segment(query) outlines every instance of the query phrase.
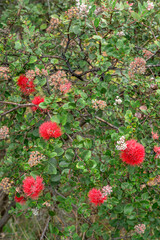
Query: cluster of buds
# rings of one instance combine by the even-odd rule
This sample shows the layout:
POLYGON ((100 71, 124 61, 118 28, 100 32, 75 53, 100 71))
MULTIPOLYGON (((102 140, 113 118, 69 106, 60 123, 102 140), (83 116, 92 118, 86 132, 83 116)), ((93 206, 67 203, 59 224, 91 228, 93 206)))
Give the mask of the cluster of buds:
POLYGON ((30 157, 28 161, 28 163, 30 166, 31 167, 35 166, 40 163, 41 160, 45 158, 45 156, 37 151, 32 151, 30 155, 30 157))
MULTIPOLYGON (((63 48, 67 48, 66 47, 68 43, 68 39, 66 38, 67 37, 63 38, 60 44, 63 48)), ((76 46, 76 42, 75 41, 71 39, 69 42, 69 47, 71 47, 71 48, 76 46)))
POLYGON ((79 16, 79 9, 77 7, 73 7, 69 9, 67 9, 69 10, 65 12, 65 16, 66 14, 69 19, 75 18, 78 18, 79 16))
POLYGON ((36 67, 34 72, 34 70, 28 70, 25 75, 29 80, 35 80, 33 79, 37 76, 35 75, 40 76, 48 76, 48 74, 47 70, 44 69, 40 70, 40 69, 36 67))
POLYGON ((119 150, 125 150, 127 147, 125 140, 125 138, 126 137, 122 136, 119 141, 117 141, 116 149, 119 150))
POLYGON ((135 228, 135 232, 139 234, 143 234, 144 233, 146 228, 145 225, 146 224, 137 224, 139 225, 135 225, 134 230, 135 228))
POLYGON ((120 37, 125 36, 125 33, 122 31, 121 31, 116 34, 116 35, 120 37))
POLYGON ((0 67, 0 78, 7 80, 9 79, 9 68, 7 67, 0 67))
POLYGON ((34 79, 36 75, 34 70, 28 70, 25 75, 29 80, 33 80, 34 79))
POLYGON ((60 70, 58 71, 54 74, 50 76, 48 82, 49 80, 50 85, 54 87, 55 89, 59 89, 61 92, 65 94, 65 93, 69 92, 70 88, 71 90, 71 84, 72 86, 71 82, 69 82, 64 71, 60 71, 60 70))
POLYGON ((143 52, 145 58, 148 59, 154 55, 151 51, 144 49, 143 52))
POLYGON ((120 96, 116 96, 115 102, 114 105, 120 104, 119 105, 123 102, 122 101, 119 97, 120 96))
POLYGON ((46 32, 49 33, 55 29, 57 29, 60 23, 59 19, 57 18, 53 18, 55 17, 51 18, 49 27, 46 29, 46 32))
POLYGON ((79 14, 83 16, 87 15, 89 11, 89 10, 91 7, 92 6, 87 6, 87 5, 83 3, 82 4, 80 0, 76 0, 76 5, 79 10, 79 14))
POLYGON ((13 181, 11 181, 11 183, 9 178, 6 178, 2 179, 2 180, 0 184, 0 188, 7 194, 9 194, 9 189, 10 191, 11 186, 13 183, 13 181))
POLYGON ((153 132, 153 129, 152 131, 151 134, 152 132, 152 137, 154 140, 158 140, 159 138, 159 136, 156 131, 156 133, 153 132))
POLYGON ((109 10, 104 6, 100 6, 102 7, 97 7, 95 11, 95 14, 98 15, 104 12, 107 12, 109 10))
POLYGON ((132 11, 132 9, 133 3, 130 3, 129 5, 128 1, 126 2, 129 8, 128 8, 131 13, 132 11))
POLYGON ((146 61, 142 58, 138 58, 140 57, 136 58, 135 59, 134 61, 130 63, 130 67, 129 76, 132 77, 135 75, 133 74, 144 74, 146 70, 146 61))
POLYGON ((104 110, 107 105, 105 101, 101 100, 98 100, 94 99, 96 100, 92 100, 92 104, 94 104, 91 106, 97 110, 98 108, 102 110, 104 110))
POLYGON ((102 189, 102 193, 103 197, 106 196, 110 195, 111 193, 112 191, 113 193, 112 187, 108 185, 106 187, 105 185, 102 189))
POLYGON ((155 158, 160 158, 160 147, 154 146, 154 151, 156 154, 155 158))
POLYGON ((154 8, 154 3, 149 1, 149 0, 147 2, 148 6, 147 4, 147 10, 155 9, 154 8))
POLYGON ((6 126, 2 126, 4 127, 0 128, 0 139, 5 139, 7 136, 8 138, 9 128, 6 126))

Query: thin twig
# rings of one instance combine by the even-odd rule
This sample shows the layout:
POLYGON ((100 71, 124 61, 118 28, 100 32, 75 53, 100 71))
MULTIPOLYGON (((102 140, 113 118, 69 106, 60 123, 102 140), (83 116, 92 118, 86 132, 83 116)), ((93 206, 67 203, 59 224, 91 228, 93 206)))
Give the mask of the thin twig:
POLYGON ((102 122, 106 123, 108 125, 113 128, 117 130, 119 130, 119 128, 113 125, 105 120, 101 118, 96 116, 95 118, 102 122))
POLYGON ((36 105, 31 103, 25 104, 21 104, 10 102, 0 101, 0 103, 4 104, 13 105, 18 105, 16 107, 9 110, 1 114, 0 113, 0 117, 1 117, 7 114, 20 108, 29 107, 36 106, 36 105))
POLYGON ((45 227, 40 238, 40 240, 43 240, 44 238, 49 225, 50 220, 50 216, 49 216, 46 223, 45 227))

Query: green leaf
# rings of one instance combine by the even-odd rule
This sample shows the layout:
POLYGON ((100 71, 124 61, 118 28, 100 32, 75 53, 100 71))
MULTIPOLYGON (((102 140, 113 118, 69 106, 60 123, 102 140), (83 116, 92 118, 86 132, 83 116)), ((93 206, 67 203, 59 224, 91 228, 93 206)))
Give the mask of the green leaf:
POLYGON ((40 27, 41 30, 43 30, 47 28, 47 24, 42 24, 40 27))
POLYGON ((98 18, 97 17, 94 21, 94 26, 97 27, 99 26, 100 19, 98 18))
POLYGON ((96 168, 97 164, 96 161, 92 160, 90 160, 87 162, 87 166, 89 166, 90 170, 92 167, 92 169, 96 168))
POLYGON ((153 42, 160 48, 160 41, 155 40, 157 41, 153 42))
POLYGON ((78 169, 85 169, 85 165, 84 162, 81 161, 77 163, 76 166, 78 169))
POLYGON ((15 44, 15 49, 17 50, 21 49, 21 42, 20 41, 16 41, 15 44))
POLYGON ((71 161, 73 159, 74 155, 74 151, 71 149, 67 149, 66 153, 65 151, 65 156, 67 159, 67 160, 71 161))
POLYGON ((134 208, 132 204, 127 204, 126 206, 125 204, 124 210, 124 214, 127 215, 131 215, 132 211, 133 213, 134 208))
POLYGON ((69 166, 69 163, 64 161, 61 161, 59 164, 60 167, 64 168, 69 166))
POLYGON ((48 164, 46 168, 45 167, 45 172, 49 174, 57 174, 56 163, 56 159, 52 158, 48 161, 48 164))
POLYGON ((44 79, 40 79, 38 85, 41 87, 45 85, 46 83, 46 78, 42 78, 44 79))
POLYGON ((74 25, 72 28, 72 30, 76 35, 80 33, 81 31, 80 26, 78 25, 74 25))
POLYGON ((52 182, 56 182, 60 181, 61 177, 61 175, 55 175, 57 176, 52 176, 51 179, 52 182))
POLYGON ((141 16, 137 13, 133 11, 132 13, 131 11, 132 18, 133 16, 134 20, 140 20, 141 16))
POLYGON ((91 157, 91 151, 89 150, 85 150, 81 152, 80 155, 81 159, 85 161, 89 160, 91 157))
POLYGON ((47 104, 43 102, 42 101, 39 105, 40 108, 45 109, 47 108, 47 104))
POLYGON ((61 156, 64 152, 65 151, 61 148, 56 148, 55 151, 57 154, 57 156, 61 156))
POLYGON ((35 63, 37 61, 37 57, 35 56, 31 56, 29 60, 29 63, 35 63))
POLYGON ((102 40, 102 37, 98 35, 94 35, 92 38, 96 40, 102 40))

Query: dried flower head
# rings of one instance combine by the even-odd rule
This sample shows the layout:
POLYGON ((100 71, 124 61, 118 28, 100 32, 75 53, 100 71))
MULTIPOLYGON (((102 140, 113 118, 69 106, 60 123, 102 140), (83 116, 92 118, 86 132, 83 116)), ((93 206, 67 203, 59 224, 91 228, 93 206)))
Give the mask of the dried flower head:
POLYGON ((30 177, 26 177, 23 181, 23 190, 25 194, 29 197, 33 199, 38 199, 38 198, 40 194, 44 188, 44 184, 41 182, 43 182, 43 178, 42 178, 39 176, 35 177, 37 178, 35 180, 31 175, 30 177))
POLYGON ((99 205, 100 205, 107 199, 105 195, 104 197, 100 190, 98 190, 94 188, 91 190, 90 190, 88 195, 91 202, 92 204, 93 202, 96 206, 99 205))
POLYGON ((142 118, 142 114, 140 112, 136 112, 135 114, 135 118, 136 116, 139 120, 140 119, 142 118))
POLYGON ((4 139, 8 137, 9 129, 7 126, 4 126, 0 128, 0 139, 4 139))
POLYGON ((46 140, 49 140, 51 138, 57 138, 61 136, 62 134, 60 127, 58 126, 56 122, 46 121, 48 122, 45 122, 41 125, 39 129, 39 133, 42 138, 46 140))
POLYGON ((35 166, 41 162, 41 160, 45 158, 45 156, 37 151, 32 151, 29 158, 28 163, 31 167, 35 166))
POLYGON ((9 194, 10 189, 13 183, 13 181, 10 182, 10 179, 6 177, 7 178, 2 179, 1 183, 0 184, 0 189, 1 187, 3 191, 7 194, 9 194))
POLYGON ((41 205, 49 207, 52 205, 47 201, 46 201, 41 205))
POLYGON ((130 165, 137 165, 141 164, 144 160, 145 155, 145 151, 144 146, 136 141, 137 140, 132 139, 128 141, 126 141, 127 148, 125 150, 121 150, 121 154, 120 156, 123 162, 125 162, 130 165))
POLYGON ((38 208, 34 208, 33 210, 32 208, 32 212, 34 216, 38 216, 39 212, 38 208))

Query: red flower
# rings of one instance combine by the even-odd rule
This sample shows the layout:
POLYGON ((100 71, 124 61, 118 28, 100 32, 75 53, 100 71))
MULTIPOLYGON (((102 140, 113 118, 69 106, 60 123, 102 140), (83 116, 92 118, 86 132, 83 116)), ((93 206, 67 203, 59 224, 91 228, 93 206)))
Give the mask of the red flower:
POLYGON ((25 194, 29 197, 33 199, 37 199, 44 188, 44 184, 41 182, 43 182, 43 178, 42 178, 39 176, 36 177, 36 181, 32 176, 30 177, 26 177, 23 181, 23 190, 25 194))
POLYGON ((46 121, 48 122, 45 122, 40 126, 39 131, 40 136, 46 140, 49 140, 51 138, 57 138, 61 136, 62 134, 60 127, 58 126, 56 122, 46 121))
POLYGON ((33 82, 33 79, 30 79, 30 80, 23 75, 21 75, 18 80, 18 83, 17 83, 21 90, 24 94, 29 95, 31 93, 35 91, 35 86, 33 82))
POLYGON ((24 205, 26 202, 25 198, 23 196, 19 197, 15 196, 15 202, 17 202, 21 204, 22 205, 24 205))
MULTIPOLYGON (((32 101, 33 104, 38 105, 42 102, 44 102, 44 98, 39 97, 41 96, 38 96, 34 97, 34 99, 32 101)), ((31 111, 35 111, 40 108, 37 106, 38 107, 35 106, 31 108, 33 110, 31 111)), ((40 109, 40 111, 43 111, 43 109, 40 109)))
POLYGON ((100 205, 107 199, 106 196, 103 196, 100 190, 98 190, 94 188, 91 190, 90 190, 88 195, 91 202, 95 204, 96 206, 99 205, 100 205))
POLYGON ((126 149, 121 151, 121 157, 122 161, 123 161, 130 165, 138 165, 144 161, 145 154, 145 150, 143 145, 139 143, 138 144, 136 140, 130 139, 132 140, 126 141, 127 148, 126 149))

